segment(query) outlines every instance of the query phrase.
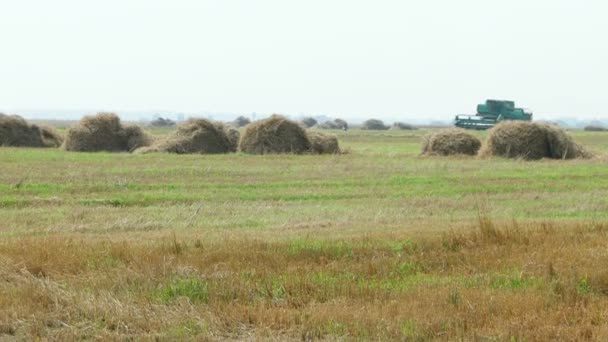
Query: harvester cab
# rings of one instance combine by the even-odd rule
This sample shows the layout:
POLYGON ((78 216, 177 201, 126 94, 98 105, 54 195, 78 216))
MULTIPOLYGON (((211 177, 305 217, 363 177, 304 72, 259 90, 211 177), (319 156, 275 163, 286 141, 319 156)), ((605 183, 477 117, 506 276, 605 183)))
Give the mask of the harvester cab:
POLYGON ((486 102, 477 106, 477 115, 456 115, 454 124, 455 126, 467 129, 471 129, 484 130, 492 127, 499 122, 505 120, 531 121, 533 114, 529 111, 522 108, 515 107, 515 103, 512 101, 494 100, 487 100, 486 102))

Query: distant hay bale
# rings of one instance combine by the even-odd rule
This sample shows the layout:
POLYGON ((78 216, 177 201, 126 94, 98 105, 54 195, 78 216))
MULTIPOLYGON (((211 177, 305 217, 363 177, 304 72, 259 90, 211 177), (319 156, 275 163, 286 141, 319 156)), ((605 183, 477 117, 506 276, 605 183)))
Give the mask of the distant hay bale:
POLYGON ((234 128, 230 128, 222 123, 210 121, 206 119, 197 119, 191 118, 178 126, 176 130, 167 139, 158 142, 152 146, 136 150, 136 153, 161 152, 165 152, 181 154, 191 154, 195 153, 206 154, 216 154, 232 152, 236 151, 239 132, 234 128))
POLYGON ((140 147, 148 146, 152 143, 152 139, 139 126, 131 125, 122 125, 119 117, 113 113, 99 113, 94 116, 86 116, 82 118, 78 124, 68 129, 64 142, 62 146, 65 150, 72 151, 88 152, 99 151, 124 151, 131 152, 140 147))
POLYGON ((561 159, 590 158, 592 154, 579 145, 563 130, 556 126, 544 123, 517 121, 504 121, 493 128, 489 131, 488 136, 479 154, 484 157, 491 156, 499 156, 509 158, 520 158, 526 160, 537 160, 543 158, 561 159))
POLYGON ((240 141, 239 147, 240 151, 251 154, 288 153, 303 153, 310 150, 311 144, 305 131, 298 123, 289 120, 282 116, 275 114, 268 118, 251 123, 245 129, 240 141))
POLYGON ((376 119, 369 119, 362 123, 361 129, 366 130, 387 130, 390 128, 384 124, 382 120, 376 119))
POLYGON ((340 153, 340 151, 337 137, 334 135, 316 131, 308 130, 307 133, 309 139, 311 143, 311 150, 313 153, 324 154, 336 154, 340 153))
POLYGON ((0 146, 29 147, 56 147, 60 146, 63 139, 55 130, 49 127, 28 124, 25 119, 17 115, 7 115, 0 113, 0 146))
POLYGON ((444 129, 423 136, 421 152, 425 155, 439 155, 443 156, 454 155, 476 155, 479 149, 480 149, 481 143, 479 139, 464 130, 451 128, 452 129, 444 129))
POLYGON ((248 118, 243 116, 239 116, 234 120, 233 125, 238 128, 243 127, 251 123, 251 120, 248 118))
POLYGON ((605 128, 601 126, 597 125, 587 125, 589 126, 585 126, 584 129, 586 131, 607 131, 608 129, 605 128))
POLYGON ((313 126, 317 125, 317 120, 311 117, 307 117, 303 119, 302 120, 302 124, 307 128, 313 127, 313 126))
POLYGON ((418 128, 414 126, 406 123, 400 122, 396 122, 389 128, 392 130, 415 130, 418 128))

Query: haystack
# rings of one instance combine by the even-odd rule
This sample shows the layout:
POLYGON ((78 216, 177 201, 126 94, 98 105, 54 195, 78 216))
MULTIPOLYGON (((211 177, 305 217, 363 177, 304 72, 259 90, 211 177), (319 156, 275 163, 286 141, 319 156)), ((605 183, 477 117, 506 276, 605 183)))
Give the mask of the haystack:
POLYGON ((0 146, 43 147, 58 147, 62 141, 62 137, 53 129, 49 127, 41 127, 32 124, 28 124, 25 119, 17 115, 7 115, 0 113, 0 146))
POLYGON ((201 153, 202 154, 214 154, 234 152, 238 143, 239 133, 235 128, 231 128, 219 122, 212 122, 206 119, 196 119, 192 118, 178 126, 177 130, 172 133, 166 140, 160 141, 152 146, 138 149, 136 153, 159 152, 165 152, 183 154, 201 153))
POLYGON ((390 128, 384 124, 382 120, 376 119, 369 119, 362 123, 361 129, 366 130, 386 130, 390 128))
POLYGON ((565 131, 558 127, 544 123, 516 121, 504 121, 490 130, 486 141, 480 152, 480 156, 498 156, 510 158, 519 158, 527 160, 535 160, 543 158, 563 159, 584 158, 590 158, 591 154, 575 142, 565 131))
POLYGON ((307 135, 311 143, 311 150, 313 153, 324 154, 335 154, 340 153, 340 151, 337 137, 334 135, 311 130, 307 130, 307 135))
POLYGON ((122 125, 118 116, 113 113, 99 113, 94 116, 86 116, 81 119, 79 123, 68 130, 63 146, 63 148, 69 151, 126 151, 131 152, 140 147, 144 146, 148 146, 152 143, 152 139, 139 126, 129 125, 122 125))
POLYGON ((289 120, 282 116, 275 114, 268 118, 254 122, 247 126, 244 133, 241 138, 239 148, 243 152, 251 154, 290 153, 302 153, 310 150, 311 144, 304 129, 297 123, 289 120))
POLYGON ((480 148, 481 144, 480 140, 471 134, 461 129, 446 129, 428 134, 423 137, 422 144, 422 154, 429 155, 439 155, 443 156, 452 155, 475 155, 480 148))

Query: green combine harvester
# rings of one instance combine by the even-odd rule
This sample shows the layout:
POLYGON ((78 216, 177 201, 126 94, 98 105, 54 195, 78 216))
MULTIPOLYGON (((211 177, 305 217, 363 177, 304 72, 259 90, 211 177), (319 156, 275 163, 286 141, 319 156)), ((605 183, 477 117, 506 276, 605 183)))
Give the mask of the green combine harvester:
POLYGON ((504 120, 510 120, 531 121, 533 114, 525 109, 515 107, 515 103, 512 101, 494 100, 488 100, 483 104, 479 104, 477 107, 477 115, 456 115, 455 120, 455 126, 467 129, 485 130, 491 128, 498 123, 504 120))

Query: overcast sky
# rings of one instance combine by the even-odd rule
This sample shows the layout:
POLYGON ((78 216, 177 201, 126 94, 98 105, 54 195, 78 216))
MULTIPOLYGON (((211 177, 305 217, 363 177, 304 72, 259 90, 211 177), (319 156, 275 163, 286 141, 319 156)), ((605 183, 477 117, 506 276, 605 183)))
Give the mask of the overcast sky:
POLYGON ((504 1, 482 0, 366 0, 171 0, 113 0, 93 1, 71 0, 0 0, 0 110, 12 112, 25 108, 117 110, 159 110, 258 113, 321 113, 352 118, 373 117, 386 118, 419 116, 451 119, 454 114, 473 112, 476 104, 488 98, 510 99, 544 117, 577 116, 589 118, 608 116, 606 81, 608 77, 608 1, 514 0, 504 1))

